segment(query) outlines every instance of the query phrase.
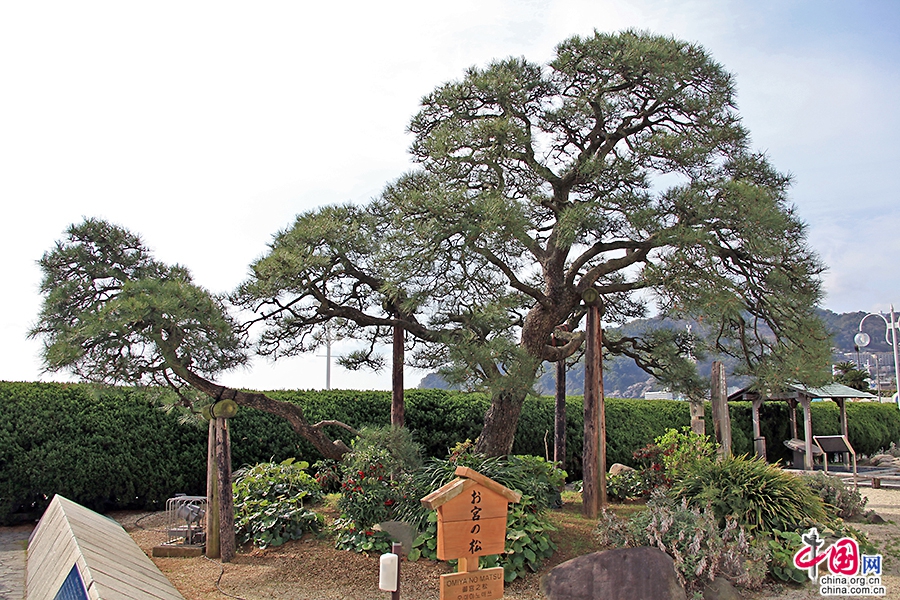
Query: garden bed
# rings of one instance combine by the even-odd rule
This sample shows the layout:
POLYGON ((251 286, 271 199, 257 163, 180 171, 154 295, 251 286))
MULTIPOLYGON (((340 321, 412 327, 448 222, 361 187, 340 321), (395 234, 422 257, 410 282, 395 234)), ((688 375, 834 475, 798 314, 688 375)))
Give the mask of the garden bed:
MULTIPOLYGON (((377 589, 378 557, 335 550, 330 535, 319 538, 309 537, 266 550, 246 548, 222 570, 221 564, 201 557, 192 559, 158 558, 153 561, 188 600, 221 600, 229 595, 250 600, 267 599, 302 600, 386 600, 390 595, 377 589)), ((542 599, 540 577, 554 566, 568 559, 602 549, 594 537, 594 523, 580 518, 580 502, 576 494, 567 494, 562 508, 551 512, 551 520, 558 529, 552 536, 559 549, 540 572, 508 584, 504 598, 511 600, 542 599)), ((884 583, 888 591, 886 598, 900 598, 900 490, 896 489, 863 490, 869 498, 869 505, 888 522, 879 525, 857 524, 884 556, 884 583)), ((413 600, 437 600, 439 575, 452 571, 447 563, 420 560, 402 563, 402 597, 413 600)), ((115 515, 147 553, 158 540, 158 534, 154 529, 162 524, 162 515, 131 514, 115 515)), ((766 600, 770 599, 807 600, 821 597, 813 586, 796 587, 770 583, 762 589, 747 595, 748 600, 766 600)), ((640 504, 612 505, 619 514, 642 509, 640 504)), ((325 507, 328 520, 334 517, 333 510, 325 507)))

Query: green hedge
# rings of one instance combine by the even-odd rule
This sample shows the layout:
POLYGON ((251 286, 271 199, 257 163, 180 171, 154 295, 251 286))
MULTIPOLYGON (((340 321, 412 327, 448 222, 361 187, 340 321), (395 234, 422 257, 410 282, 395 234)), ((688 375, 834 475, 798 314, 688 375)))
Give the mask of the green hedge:
MULTIPOLYGON (((56 492, 95 510, 158 508, 175 493, 205 494, 206 426, 180 423, 178 415, 163 413, 154 402, 154 395, 141 388, 117 388, 75 384, 0 382, 0 524, 38 517, 56 492)), ((456 443, 478 437, 490 400, 484 395, 435 390, 407 390, 406 395, 406 423, 428 456, 443 458, 456 443)), ((606 399, 607 462, 634 465, 632 453, 669 429, 690 425, 688 403, 676 401, 606 399)), ((295 457, 313 463, 321 456, 281 418, 250 409, 241 409, 231 423, 233 467, 295 457)), ((269 391, 270 396, 302 405, 310 422, 332 418, 357 427, 389 423, 390 393, 378 391, 269 391)), ((900 440, 900 413, 893 404, 852 403, 847 406, 851 442, 859 454, 871 454, 900 440)), ((518 426, 513 454, 553 455, 554 399, 531 397, 526 400, 518 426)), ((761 411, 761 430, 767 440, 768 460, 787 459, 790 452, 780 443, 789 437, 788 407, 785 402, 765 402, 761 411)), ((583 426, 583 398, 567 398, 567 469, 570 479, 580 479, 583 426)), ((735 454, 752 453, 750 402, 738 402, 730 404, 735 454)), ((815 435, 838 434, 838 409, 833 402, 815 402, 812 406, 813 431, 815 435)), ((328 434, 350 441, 348 431, 330 426, 328 434)), ((707 403, 707 431, 713 431, 707 403)))
POLYGON ((140 390, 40 383, 0 383, 0 523, 38 518, 56 493, 99 511, 121 508, 159 507, 176 492, 205 493, 205 430, 179 425, 177 418, 156 409, 149 396, 140 390))

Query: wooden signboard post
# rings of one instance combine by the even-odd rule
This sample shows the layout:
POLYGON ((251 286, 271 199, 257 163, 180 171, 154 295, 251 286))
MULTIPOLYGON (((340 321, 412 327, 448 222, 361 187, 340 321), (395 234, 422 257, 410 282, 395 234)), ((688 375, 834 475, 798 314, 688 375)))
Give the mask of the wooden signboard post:
POLYGON ((479 557, 504 553, 505 548, 508 503, 521 501, 521 494, 507 488, 485 476, 466 467, 458 467, 455 472, 458 478, 421 499, 423 505, 438 512, 437 555, 440 560, 458 559, 458 572, 441 576, 440 600, 473 600, 488 599, 495 600, 503 596, 504 573, 502 567, 479 569, 479 557))

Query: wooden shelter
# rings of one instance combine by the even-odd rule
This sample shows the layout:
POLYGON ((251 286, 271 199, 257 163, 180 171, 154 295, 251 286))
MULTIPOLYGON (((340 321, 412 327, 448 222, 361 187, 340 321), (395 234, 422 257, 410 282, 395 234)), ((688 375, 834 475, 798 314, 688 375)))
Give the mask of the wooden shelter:
POLYGON ((802 407, 804 420, 803 453, 804 470, 813 470, 812 459, 814 450, 810 410, 810 405, 813 400, 833 400, 839 405, 841 433, 844 437, 848 435, 846 406, 845 402, 849 399, 860 399, 873 400, 878 398, 874 395, 851 388, 841 384, 833 383, 817 388, 808 387, 801 384, 786 385, 783 389, 769 392, 764 395, 746 388, 729 395, 728 400, 733 401, 743 400, 752 402, 752 422, 755 453, 765 459, 765 439, 761 436, 759 410, 764 400, 782 400, 787 402, 791 409, 789 413, 792 439, 798 439, 798 430, 796 410, 798 404, 802 407))

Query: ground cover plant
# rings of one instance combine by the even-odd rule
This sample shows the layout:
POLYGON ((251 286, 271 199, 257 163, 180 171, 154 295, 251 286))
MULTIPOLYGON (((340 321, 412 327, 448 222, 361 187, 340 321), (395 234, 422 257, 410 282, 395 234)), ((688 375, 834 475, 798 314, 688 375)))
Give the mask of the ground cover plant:
POLYGON ((324 524, 324 518, 307 507, 321 501, 323 496, 318 483, 306 471, 308 463, 289 458, 279 463, 262 463, 235 471, 233 483, 234 497, 234 517, 236 541, 240 544, 251 543, 261 548, 281 545, 287 541, 301 538, 307 532, 320 532, 324 524))

